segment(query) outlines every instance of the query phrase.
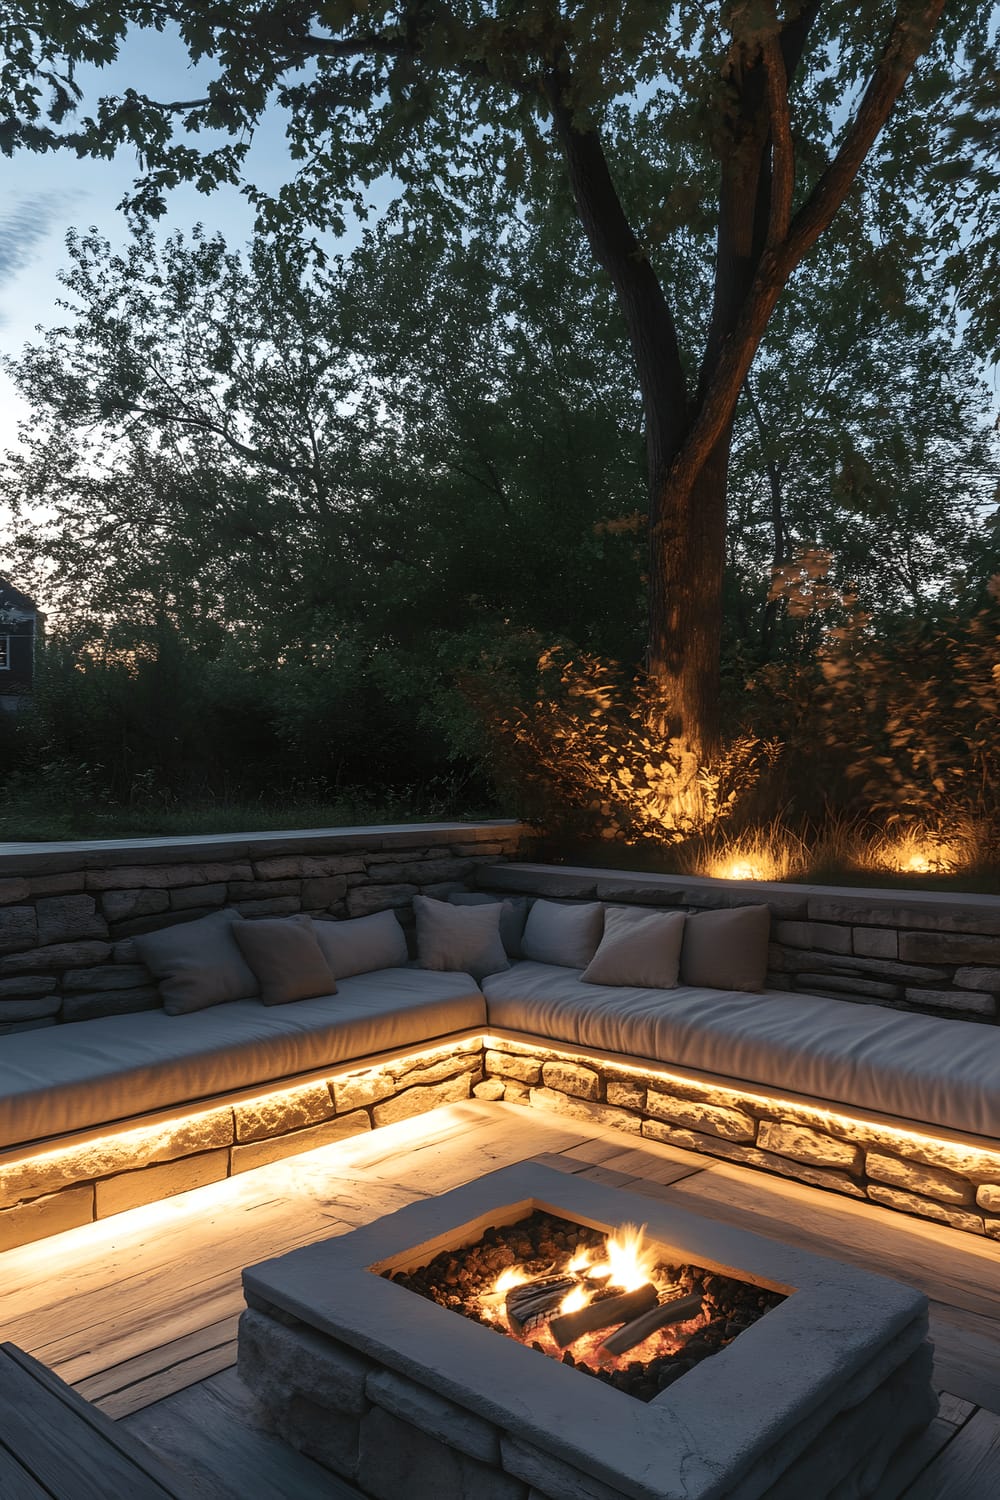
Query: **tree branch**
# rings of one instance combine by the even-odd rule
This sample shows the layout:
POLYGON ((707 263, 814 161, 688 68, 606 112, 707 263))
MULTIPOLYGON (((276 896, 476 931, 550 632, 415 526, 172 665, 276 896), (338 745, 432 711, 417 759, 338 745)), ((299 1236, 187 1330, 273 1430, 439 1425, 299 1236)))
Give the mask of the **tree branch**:
POLYGON ((794 147, 792 142, 788 93, 788 80, 781 48, 777 36, 772 34, 761 44, 765 76, 765 93, 771 140, 771 171, 769 216, 765 244, 769 247, 782 242, 787 236, 791 215, 795 175, 794 147))

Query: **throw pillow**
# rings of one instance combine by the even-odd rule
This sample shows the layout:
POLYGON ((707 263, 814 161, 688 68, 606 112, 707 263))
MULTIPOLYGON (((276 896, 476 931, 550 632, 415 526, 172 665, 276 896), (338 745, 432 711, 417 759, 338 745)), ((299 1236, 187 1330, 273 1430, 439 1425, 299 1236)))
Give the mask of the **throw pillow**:
POLYGON ((234 924, 234 934, 246 960, 259 980, 262 1003, 267 1006, 284 1004, 334 993, 338 986, 315 936, 312 920, 306 914, 285 918, 261 919, 234 924))
POLYGON ((593 958, 580 978, 586 983, 643 988, 674 988, 677 983, 680 955, 686 920, 684 913, 655 911, 609 906, 605 909, 604 934, 593 958))
POLYGON ((501 908, 499 903, 458 906, 416 894, 412 900, 416 918, 417 950, 421 966, 426 969, 466 972, 477 980, 510 968, 499 932, 501 908))
POLYGON ((529 908, 529 899, 523 896, 499 897, 481 892, 456 892, 448 895, 448 902, 455 905, 482 905, 499 903, 501 907, 500 926, 500 935, 507 957, 511 959, 520 957, 523 932, 529 908))
POLYGON ((157 980, 165 1012, 169 1015, 181 1015, 233 1000, 255 997, 258 993, 258 983, 233 935, 233 928, 244 920, 236 910, 227 909, 202 918, 137 936, 134 941, 139 956, 157 980))
POLYGON ((315 921, 315 934, 328 964, 336 980, 385 968, 406 966, 409 958, 405 934, 393 910, 384 910, 367 916, 350 919, 315 921))
POLYGON ((770 910, 765 904, 701 912, 687 917, 680 962, 680 981, 683 985, 738 991, 757 992, 763 989, 767 966, 770 925, 770 910))
POLYGON ((523 957, 534 961, 578 969, 586 968, 594 956, 603 931, 604 909, 600 903, 561 904, 539 898, 533 903, 526 922, 521 947, 523 957))

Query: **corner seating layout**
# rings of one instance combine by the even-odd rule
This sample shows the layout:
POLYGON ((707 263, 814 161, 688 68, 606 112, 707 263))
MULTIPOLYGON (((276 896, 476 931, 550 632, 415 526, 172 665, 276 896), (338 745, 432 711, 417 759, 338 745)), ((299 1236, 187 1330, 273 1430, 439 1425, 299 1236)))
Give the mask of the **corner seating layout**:
POLYGON ((5 1037, 0 1052, 0 1248, 8 1248, 476 1093, 551 1109, 1000 1238, 1000 1028, 822 997, 763 989, 769 912, 759 904, 698 913, 464 893, 443 901, 414 897, 421 968, 408 963, 402 929, 391 911, 335 923, 299 917, 243 922, 231 911, 152 934, 144 957, 160 982, 166 1009, 89 1020, 5 1037), (210 1002, 195 958, 178 984, 172 955, 202 932, 233 945, 230 924, 262 997, 210 1002), (319 932, 330 992, 317 994, 315 970, 305 999, 285 979, 319 932), (199 1008, 188 1008, 193 983, 199 1008))

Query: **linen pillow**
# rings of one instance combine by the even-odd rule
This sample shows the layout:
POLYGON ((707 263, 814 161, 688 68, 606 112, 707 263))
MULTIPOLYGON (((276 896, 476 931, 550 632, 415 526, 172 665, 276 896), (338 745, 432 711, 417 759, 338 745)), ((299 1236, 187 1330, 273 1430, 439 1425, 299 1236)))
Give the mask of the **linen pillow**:
POLYGON ((643 988, 674 988, 677 983, 680 955, 686 919, 683 912, 664 912, 609 906, 605 910, 604 933, 593 959, 580 977, 586 983, 643 988))
POLYGON ((337 990, 336 981, 317 940, 311 919, 304 914, 278 919, 261 919, 234 924, 233 933, 245 958, 257 977, 263 1005, 277 1005, 332 994, 337 990))
POLYGON ((335 978, 340 979, 385 968, 406 966, 409 957, 405 934, 393 910, 385 910, 362 917, 338 920, 320 920, 314 923, 317 941, 335 978))
POLYGON ((258 983, 232 933, 233 927, 242 924, 243 919, 236 910, 226 909, 202 918, 137 936, 134 941, 139 956, 157 980, 165 1012, 169 1015, 186 1014, 229 1001, 255 997, 258 993, 258 983))
POLYGON ((426 969, 466 972, 478 981, 487 975, 504 971, 510 967, 499 933, 501 910, 499 903, 458 906, 416 894, 412 900, 416 918, 417 950, 421 966, 426 969))
POLYGON ((521 947, 523 958, 576 969, 586 969, 595 953, 603 931, 604 909, 600 903, 561 904, 538 898, 533 904, 526 922, 521 947))
POLYGON ((481 892, 456 892, 448 895, 447 899, 450 904, 462 906, 481 905, 500 903, 501 911, 499 931, 506 955, 511 959, 520 957, 522 937, 529 907, 528 897, 499 897, 481 892))
POLYGON ((766 905, 752 905, 734 908, 701 912, 687 917, 680 961, 680 982, 684 985, 738 991, 757 992, 763 989, 767 966, 770 923, 770 911, 766 905))

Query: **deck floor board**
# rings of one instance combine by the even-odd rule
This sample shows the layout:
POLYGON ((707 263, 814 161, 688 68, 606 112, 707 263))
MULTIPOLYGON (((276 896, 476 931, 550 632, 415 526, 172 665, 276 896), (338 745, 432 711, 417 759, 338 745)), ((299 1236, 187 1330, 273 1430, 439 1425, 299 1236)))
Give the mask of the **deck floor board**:
POLYGON ((1000 1346, 1000 1245, 774 1177, 582 1122, 501 1104, 473 1101, 253 1171, 160 1204, 0 1255, 0 1336, 22 1346, 153 1447, 186 1478, 192 1500, 232 1500, 232 1496, 352 1500, 354 1493, 261 1429, 256 1407, 234 1372, 236 1319, 242 1307, 241 1267, 366 1223, 419 1197, 436 1194, 517 1160, 542 1159, 564 1170, 611 1182, 921 1286, 931 1298, 937 1384, 946 1394, 937 1421, 897 1463, 896 1478, 907 1500, 994 1500, 1000 1491, 1000 1346))

